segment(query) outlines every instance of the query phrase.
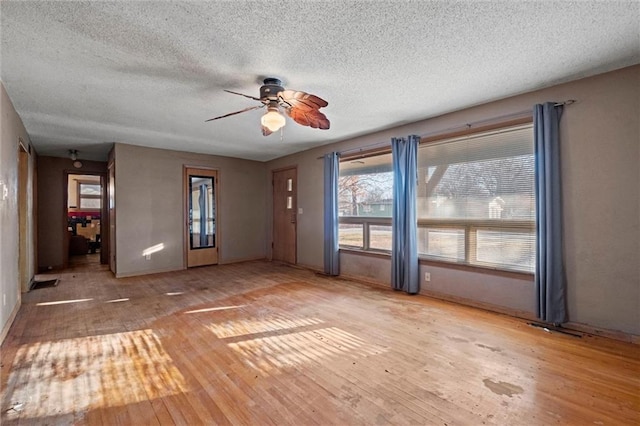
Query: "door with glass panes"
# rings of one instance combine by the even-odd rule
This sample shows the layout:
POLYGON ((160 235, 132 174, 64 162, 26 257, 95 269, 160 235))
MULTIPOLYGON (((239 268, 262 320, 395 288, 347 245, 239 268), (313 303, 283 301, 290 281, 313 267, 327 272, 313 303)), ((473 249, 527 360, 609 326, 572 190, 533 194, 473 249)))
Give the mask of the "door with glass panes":
POLYGON ((192 168, 185 168, 186 216, 186 247, 187 267, 191 267, 218 264, 218 247, 219 233, 217 221, 218 178, 216 170, 192 168))

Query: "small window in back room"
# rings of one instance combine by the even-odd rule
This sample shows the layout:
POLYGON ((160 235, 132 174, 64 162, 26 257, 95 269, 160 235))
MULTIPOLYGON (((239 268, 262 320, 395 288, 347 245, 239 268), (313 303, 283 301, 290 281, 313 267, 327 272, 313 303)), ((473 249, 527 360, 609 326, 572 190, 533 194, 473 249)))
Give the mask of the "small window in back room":
POLYGON ((101 206, 101 198, 102 196, 100 183, 79 182, 78 187, 79 207, 82 209, 90 209, 88 208, 99 209, 101 206))

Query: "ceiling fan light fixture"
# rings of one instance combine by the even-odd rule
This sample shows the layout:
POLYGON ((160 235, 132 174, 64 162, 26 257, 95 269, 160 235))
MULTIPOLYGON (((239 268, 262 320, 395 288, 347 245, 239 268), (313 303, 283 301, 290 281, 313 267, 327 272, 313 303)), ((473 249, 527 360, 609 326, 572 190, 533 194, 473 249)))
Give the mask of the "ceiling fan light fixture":
POLYGON ((329 105, 326 101, 312 94, 295 90, 286 90, 279 79, 273 78, 265 78, 264 83, 260 88, 260 98, 228 90, 226 92, 252 99, 261 103, 262 105, 245 108, 241 110, 208 119, 206 122, 217 120, 260 108, 266 107, 267 111, 261 118, 262 132, 263 136, 268 136, 286 125, 286 121, 281 109, 297 124, 317 129, 325 130, 330 128, 330 123, 326 116, 318 110, 329 105))
POLYGON ((264 114, 261 119, 261 124, 272 132, 275 132, 281 128, 285 126, 286 122, 285 117, 279 113, 278 107, 269 106, 267 113, 264 114))

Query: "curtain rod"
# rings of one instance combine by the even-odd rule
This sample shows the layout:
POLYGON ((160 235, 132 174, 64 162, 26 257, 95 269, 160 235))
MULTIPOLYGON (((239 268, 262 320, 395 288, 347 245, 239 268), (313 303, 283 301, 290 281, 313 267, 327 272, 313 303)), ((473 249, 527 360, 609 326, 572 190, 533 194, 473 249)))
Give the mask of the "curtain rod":
MULTIPOLYGON (((534 113, 532 109, 528 109, 517 112, 489 118, 441 130, 432 133, 420 135, 421 138, 425 138, 448 133, 458 130, 468 129, 483 124, 488 124, 497 121, 502 121, 508 119, 512 119, 523 118, 534 113)), ((341 156, 347 153, 362 151, 367 151, 374 148, 390 146, 389 140, 384 142, 378 142, 355 148, 343 150, 338 152, 341 156)), ((559 106, 570 105, 576 102, 573 98, 565 101, 555 103, 554 106, 559 107, 559 106)), ((324 155, 316 158, 319 159, 323 159, 324 155)))

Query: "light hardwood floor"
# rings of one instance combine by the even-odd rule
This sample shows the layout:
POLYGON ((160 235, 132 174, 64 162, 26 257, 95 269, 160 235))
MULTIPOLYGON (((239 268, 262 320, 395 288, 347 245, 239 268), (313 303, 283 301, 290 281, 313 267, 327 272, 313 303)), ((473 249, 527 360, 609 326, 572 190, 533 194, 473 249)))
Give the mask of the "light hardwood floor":
POLYGON ((599 337, 577 337, 543 331, 515 318, 339 279, 323 277, 306 270, 261 261, 115 280, 102 266, 80 265, 58 274, 60 285, 25 293, 22 308, 1 349, 2 424, 185 424, 326 425, 330 424, 539 425, 558 424, 611 425, 640 424, 640 346, 599 337))

